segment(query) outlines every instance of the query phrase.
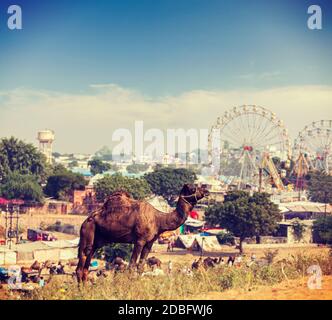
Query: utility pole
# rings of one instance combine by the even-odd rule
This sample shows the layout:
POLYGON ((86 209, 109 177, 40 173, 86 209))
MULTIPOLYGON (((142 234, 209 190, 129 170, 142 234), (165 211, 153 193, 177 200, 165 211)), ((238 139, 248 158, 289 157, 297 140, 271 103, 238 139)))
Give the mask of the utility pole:
POLYGON ((5 245, 7 245, 8 231, 8 212, 9 208, 7 203, 6 207, 5 216, 5 245))
POLYGON ((205 237, 202 237, 202 241, 201 252, 201 258, 203 256, 204 250, 204 245, 205 237))
POLYGON ((16 244, 20 243, 19 242, 19 206, 16 206, 16 244))
POLYGON ((262 178, 263 170, 260 166, 259 171, 259 193, 263 192, 262 191, 262 178))
POLYGON ((328 192, 326 191, 324 191, 324 200, 325 204, 324 215, 324 232, 326 232, 327 212, 327 198, 328 192))
POLYGON ((9 249, 13 248, 12 247, 13 237, 14 239, 15 237, 18 244, 18 240, 19 214, 19 207, 15 206, 13 206, 9 207, 7 204, 5 215, 5 219, 6 223, 5 224, 5 241, 6 245, 9 241, 9 249), (13 224, 14 226, 14 218, 16 221, 15 231, 13 226, 13 224))
POLYGON ((327 200, 328 192, 327 191, 323 192, 326 193, 324 195, 325 209, 325 219, 327 215, 327 200))

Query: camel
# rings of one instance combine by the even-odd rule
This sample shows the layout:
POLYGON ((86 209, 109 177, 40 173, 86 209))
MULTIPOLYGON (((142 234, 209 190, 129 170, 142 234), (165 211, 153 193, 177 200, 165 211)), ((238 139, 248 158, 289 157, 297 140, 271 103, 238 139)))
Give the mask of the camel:
POLYGON ((200 257, 197 261, 195 260, 192 264, 192 268, 193 270, 197 270, 200 269, 203 264, 202 257, 200 257))
POLYGON ((43 267, 44 266, 37 261, 33 261, 35 262, 31 265, 30 269, 36 271, 40 271, 43 267))
POLYGON ((129 266, 131 269, 137 266, 137 260, 139 257, 138 269, 142 272, 146 260, 151 250, 153 244, 163 232, 176 230, 186 221, 187 217, 199 200, 209 195, 209 192, 204 188, 193 185, 187 184, 182 188, 177 204, 176 209, 170 213, 161 212, 145 201, 134 200, 128 193, 122 191, 113 193, 106 201, 101 209, 91 214, 83 223, 80 232, 80 240, 78 252, 79 262, 76 271, 78 283, 87 281, 90 263, 94 253, 98 249, 109 243, 133 243, 134 247, 129 266))
POLYGON ((120 265, 125 264, 125 261, 120 257, 116 257, 112 262, 113 265, 120 265))
POLYGON ((217 258, 213 258, 209 257, 205 259, 204 258, 203 265, 206 270, 207 269, 211 267, 212 268, 213 268, 217 265, 221 264, 222 259, 221 257, 217 258))
POLYGON ((161 266, 162 262, 157 258, 156 257, 152 257, 147 259, 147 263, 150 268, 152 268, 156 266, 156 267, 161 268, 161 266))
POLYGON ((112 264, 112 268, 111 269, 117 272, 123 272, 126 268, 127 264, 121 257, 117 257, 113 260, 112 264))
POLYGON ((201 257, 197 260, 195 260, 192 264, 192 270, 198 270, 202 268, 203 266, 206 271, 208 268, 212 268, 216 266, 217 265, 221 264, 222 260, 223 261, 222 257, 216 258, 214 258, 208 257, 203 260, 203 258, 201 257))

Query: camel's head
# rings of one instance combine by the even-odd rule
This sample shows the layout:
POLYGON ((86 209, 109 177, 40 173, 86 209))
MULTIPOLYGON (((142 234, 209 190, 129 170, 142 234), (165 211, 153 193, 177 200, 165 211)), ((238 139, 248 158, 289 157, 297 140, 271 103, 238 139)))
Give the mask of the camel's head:
POLYGON ((209 196, 209 192, 206 188, 197 186, 193 184, 185 184, 181 191, 180 196, 190 203, 190 204, 195 205, 197 202, 205 197, 209 196))

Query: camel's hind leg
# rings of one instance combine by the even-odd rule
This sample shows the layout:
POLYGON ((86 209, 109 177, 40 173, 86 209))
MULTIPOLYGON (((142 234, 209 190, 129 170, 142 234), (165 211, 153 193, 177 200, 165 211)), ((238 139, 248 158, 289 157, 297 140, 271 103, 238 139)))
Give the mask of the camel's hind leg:
POLYGON ((135 243, 133 252, 131 258, 129 266, 130 269, 132 269, 137 266, 137 260, 141 253, 146 243, 147 242, 143 240, 139 240, 135 243))
POLYGON ((81 281, 85 282, 87 279, 88 271, 90 263, 94 250, 95 227, 95 223, 92 218, 88 218, 82 225, 80 233, 80 240, 78 254, 79 262, 76 271, 77 279, 80 284, 81 281))
POLYGON ((153 245, 154 241, 149 241, 151 242, 146 243, 141 253, 138 268, 139 272, 143 272, 144 270, 144 266, 146 262, 146 260, 150 252, 153 245))

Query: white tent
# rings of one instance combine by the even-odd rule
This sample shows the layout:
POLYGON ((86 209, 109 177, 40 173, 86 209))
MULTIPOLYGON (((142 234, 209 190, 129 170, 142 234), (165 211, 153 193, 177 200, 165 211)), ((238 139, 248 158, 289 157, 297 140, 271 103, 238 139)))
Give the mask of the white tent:
POLYGON ((196 251, 210 252, 219 251, 221 250, 221 247, 216 236, 210 236, 190 235, 180 235, 177 240, 177 244, 180 246, 189 250, 196 251))
POLYGON ((188 218, 185 223, 186 227, 187 226, 198 228, 203 227, 205 223, 206 222, 202 221, 188 217, 188 218))
POLYGON ((3 248, 0 249, 0 265, 15 265, 17 261, 16 256, 16 252, 13 251, 3 247, 3 248))

